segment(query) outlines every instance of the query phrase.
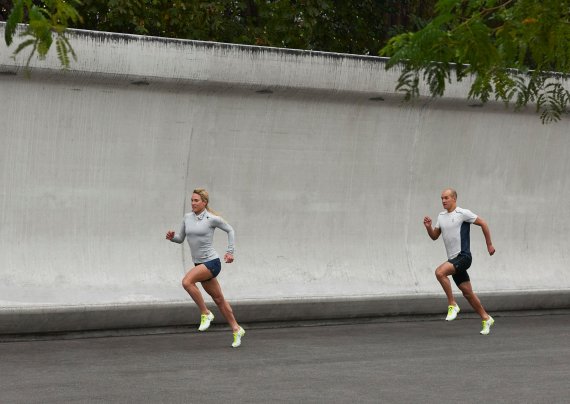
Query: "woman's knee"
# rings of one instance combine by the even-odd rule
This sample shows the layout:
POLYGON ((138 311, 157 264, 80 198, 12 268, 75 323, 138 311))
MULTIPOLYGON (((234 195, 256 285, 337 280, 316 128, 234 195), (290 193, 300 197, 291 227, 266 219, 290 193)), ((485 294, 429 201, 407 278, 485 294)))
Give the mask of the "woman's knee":
POLYGON ((216 287, 212 284, 212 286, 209 282, 205 287, 206 292, 208 293, 214 302, 217 306, 220 306, 225 304, 225 299, 223 294, 220 288, 216 287))
POLYGON ((225 302, 225 298, 222 296, 215 296, 211 298, 217 306, 220 306, 224 304, 225 302))
POLYGON ((185 276, 182 280, 182 286, 185 290, 189 290, 193 285, 194 287, 196 282, 192 280, 193 279, 189 276, 185 276))

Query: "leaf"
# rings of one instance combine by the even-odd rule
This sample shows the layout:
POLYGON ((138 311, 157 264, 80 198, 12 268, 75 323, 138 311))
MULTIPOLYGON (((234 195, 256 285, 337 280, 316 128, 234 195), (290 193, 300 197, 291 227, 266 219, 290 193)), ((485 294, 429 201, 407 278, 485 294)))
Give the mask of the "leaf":
POLYGON ((14 52, 15 55, 19 53, 24 49, 29 46, 36 44, 37 40, 35 39, 29 39, 25 41, 21 43, 20 43, 14 52))
POLYGON ((76 62, 77 60, 77 56, 67 37, 63 35, 62 34, 59 38, 65 43, 68 54, 72 54, 71 55, 76 62))
POLYGON ((404 92, 405 96, 405 101, 409 101, 413 98, 419 97, 419 76, 417 72, 413 70, 408 70, 406 69, 398 79, 398 83, 396 87, 396 91, 404 92))
POLYGON ((432 96, 442 96, 445 91, 446 82, 450 76, 450 69, 448 64, 444 63, 432 63, 424 70, 423 79, 427 82, 430 92, 432 96))
POLYGON ((14 4, 11 12, 6 22, 5 31, 5 42, 9 47, 12 43, 14 34, 18 23, 22 22, 24 14, 24 0, 17 0, 14 4))
POLYGON ((17 48, 13 54, 15 56, 25 49, 31 47, 31 51, 27 57, 26 68, 28 68, 32 58, 35 54, 41 59, 45 58, 54 41, 53 34, 57 34, 55 41, 58 58, 65 69, 69 66, 71 55, 76 61, 76 55, 65 34, 70 21, 78 21, 80 17, 73 4, 81 4, 76 0, 47 0, 36 2, 29 0, 18 0, 10 17, 9 29, 6 30, 6 42, 11 42, 17 24, 27 13, 28 23, 27 28, 19 36, 27 38, 17 48))
POLYGON ((66 44, 64 40, 60 37, 59 36, 56 40, 56 50, 60 63, 66 68, 68 68, 70 64, 70 61, 66 44))

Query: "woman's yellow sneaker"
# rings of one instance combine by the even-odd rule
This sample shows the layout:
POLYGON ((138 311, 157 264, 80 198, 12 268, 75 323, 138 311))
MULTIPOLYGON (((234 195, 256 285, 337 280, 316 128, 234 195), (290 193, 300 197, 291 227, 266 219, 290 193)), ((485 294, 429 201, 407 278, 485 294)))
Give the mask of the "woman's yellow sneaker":
POLYGON ((207 313, 209 314, 202 314, 201 317, 201 321, 200 325, 198 329, 199 331, 203 331, 207 330, 210 326, 210 323, 214 320, 214 316, 212 312, 207 313))
POLYGON ((245 330, 241 327, 239 327, 238 331, 233 333, 233 340, 232 347, 236 348, 240 346, 241 344, 241 339, 245 334, 245 330))
POLYGON ((490 327, 494 324, 495 321, 494 320, 490 315, 489 318, 487 320, 483 320, 482 323, 482 330, 479 332, 483 335, 488 335, 490 331, 490 327))

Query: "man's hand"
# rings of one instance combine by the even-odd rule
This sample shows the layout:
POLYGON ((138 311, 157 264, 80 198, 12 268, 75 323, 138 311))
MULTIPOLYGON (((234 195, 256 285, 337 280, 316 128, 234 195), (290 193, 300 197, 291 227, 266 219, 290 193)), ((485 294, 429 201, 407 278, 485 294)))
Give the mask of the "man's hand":
POLYGON ((423 222, 429 236, 434 241, 438 239, 442 231, 438 228, 432 228, 432 220, 429 216, 425 216, 424 218, 424 222, 423 222))
POLYGON ((173 236, 174 238, 175 232, 173 231, 168 231, 166 234, 166 239, 168 240, 172 240, 173 236))
POLYGON ((230 253, 226 253, 224 257, 224 261, 227 263, 232 263, 234 260, 234 258, 232 254, 230 253))
POLYGON ((491 244, 489 245, 487 245, 487 247, 488 251, 491 256, 495 253, 495 249, 493 245, 491 244))

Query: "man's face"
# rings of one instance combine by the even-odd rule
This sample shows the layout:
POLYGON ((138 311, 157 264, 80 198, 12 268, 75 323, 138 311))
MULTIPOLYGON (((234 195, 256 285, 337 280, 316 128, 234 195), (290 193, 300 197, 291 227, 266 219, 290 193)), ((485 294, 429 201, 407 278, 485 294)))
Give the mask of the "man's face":
POLYGON ((452 193, 450 190, 446 190, 442 193, 441 197, 443 208, 449 211, 452 210, 455 206, 455 198, 453 198, 452 193))

